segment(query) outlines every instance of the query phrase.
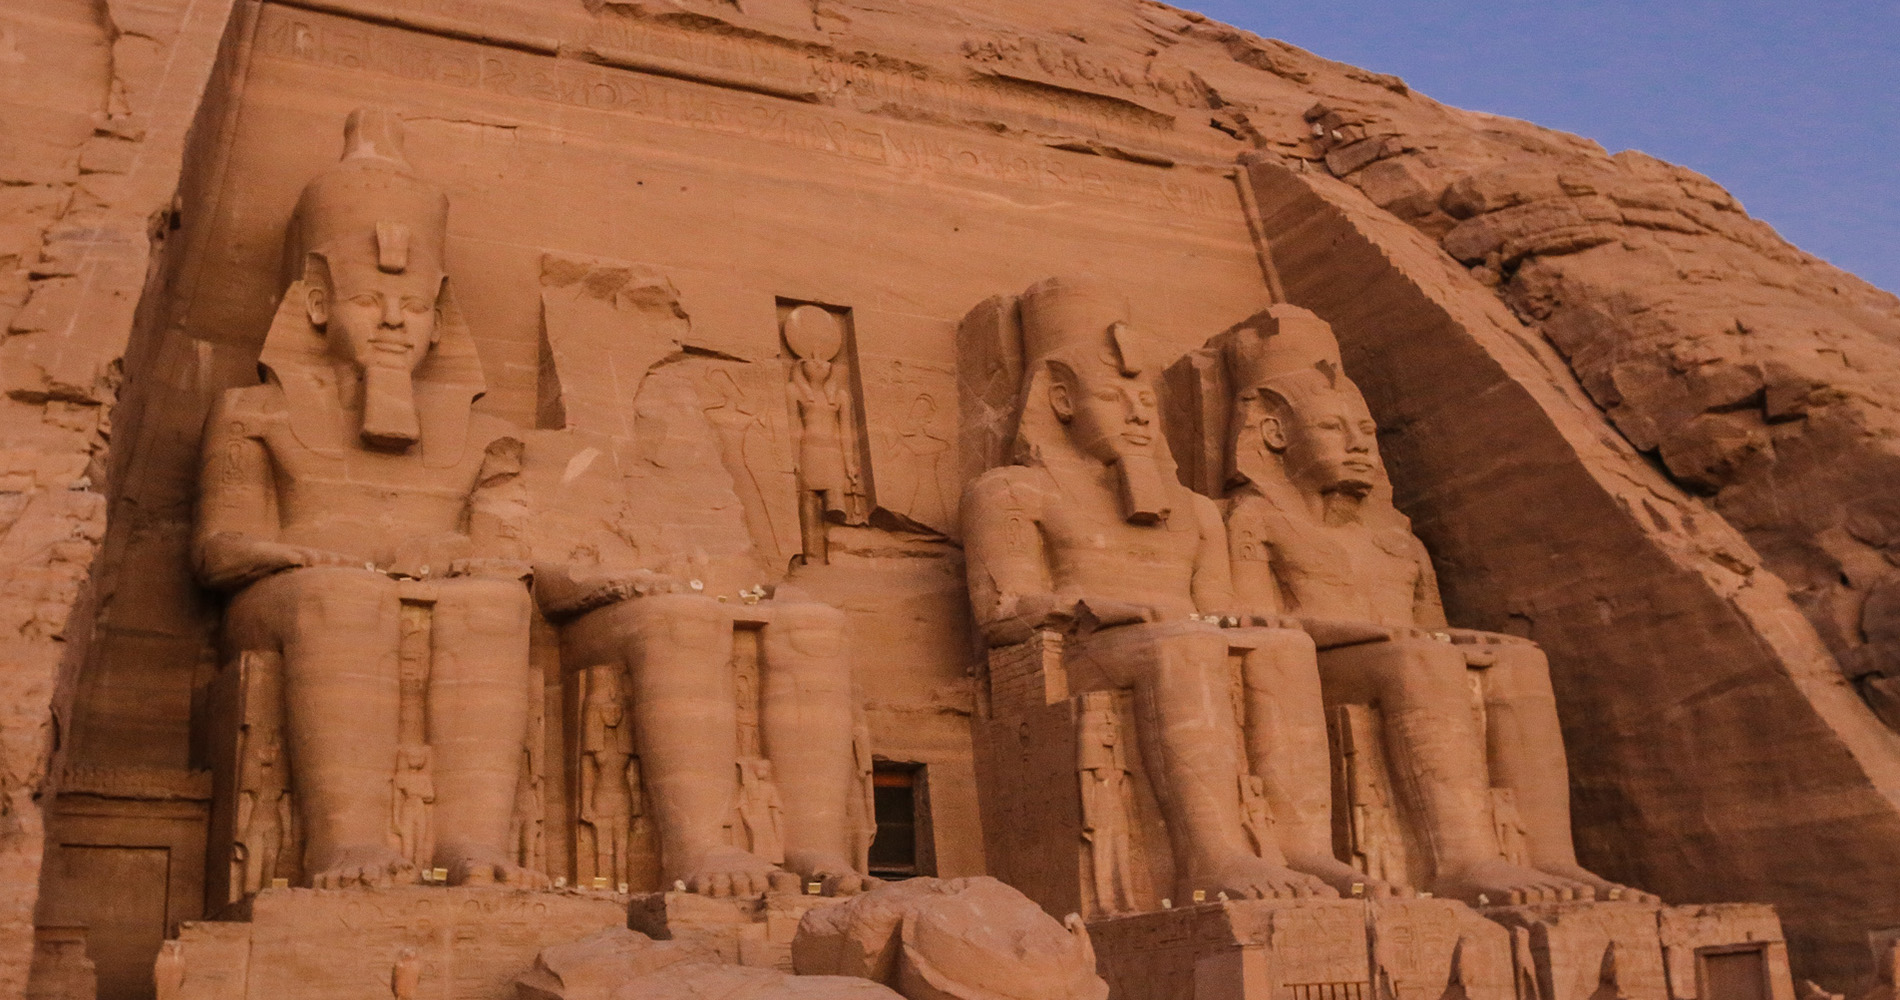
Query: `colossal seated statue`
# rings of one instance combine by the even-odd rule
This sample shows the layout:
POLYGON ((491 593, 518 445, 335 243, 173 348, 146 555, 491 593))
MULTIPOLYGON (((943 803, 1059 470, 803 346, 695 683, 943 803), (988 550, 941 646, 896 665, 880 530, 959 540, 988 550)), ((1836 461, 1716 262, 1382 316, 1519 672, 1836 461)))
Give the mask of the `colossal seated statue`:
POLYGON ((543 298, 551 387, 563 402, 564 430, 535 433, 535 594, 544 613, 559 628, 563 672, 580 679, 580 873, 648 889, 653 876, 632 874, 626 840, 634 813, 651 826, 658 851, 658 884, 718 897, 748 895, 818 882, 826 894, 855 893, 874 881, 863 875, 868 761, 842 611, 809 597, 793 580, 772 587, 714 424, 691 372, 712 383, 736 386, 727 362, 675 365, 691 327, 667 279, 606 264, 552 260, 543 298))
POLYGON ((1224 527, 1214 502, 1177 483, 1161 431, 1152 369, 1116 292, 1087 280, 1066 278, 1037 284, 1020 300, 1021 370, 1015 463, 991 469, 967 486, 963 508, 968 583, 977 623, 992 648, 1023 644, 1040 632, 1059 632, 1069 691, 1085 694, 1079 767, 1088 780, 1086 835, 1096 845, 1098 897, 1096 911, 1126 909, 1127 893, 1100 866, 1129 864, 1113 802, 1098 802, 1120 786, 1111 727, 1088 720, 1092 692, 1132 691, 1137 746, 1171 841, 1177 897, 1291 898, 1330 896, 1355 884, 1382 895, 1390 889, 1333 858, 1326 810, 1326 745, 1312 643, 1302 631, 1281 627, 1221 628, 1235 610, 1224 527), (1266 781, 1267 805, 1279 816, 1321 814, 1312 827, 1273 836, 1248 821, 1243 802, 1249 770, 1233 698, 1235 652, 1243 659, 1249 701, 1264 718, 1254 727, 1277 780, 1266 781))
MULTIPOLYGON (((517 865, 509 842, 518 768, 528 722, 529 596, 517 541, 519 442, 505 423, 470 410, 484 383, 473 344, 449 294, 444 258, 448 202, 443 190, 417 177, 402 156, 400 121, 386 112, 360 109, 348 118, 342 162, 309 183, 296 210, 290 247, 302 273, 283 296, 258 361, 264 384, 226 391, 207 422, 194 562, 204 584, 231 594, 223 640, 233 656, 263 656, 281 676, 281 701, 292 797, 307 846, 301 869, 313 886, 381 885, 413 879, 417 869, 445 868, 454 883, 526 883, 537 877, 517 865)), ((273 793, 248 812, 271 829, 271 845, 240 831, 252 864, 273 864, 284 830, 273 793)), ((265 727, 250 755, 280 771, 273 727, 265 727)), ((253 871, 243 882, 253 890, 275 873, 253 871)))
POLYGON ((1601 878, 1579 866, 1571 840, 1567 765, 1545 658, 1536 645, 1519 638, 1447 627, 1430 558, 1391 503, 1372 418, 1356 387, 1343 375, 1336 341, 1322 320, 1301 308, 1275 306, 1209 344, 1221 354, 1233 399, 1228 419, 1226 515, 1236 593, 1245 614, 1297 616, 1318 646, 1322 690, 1327 705, 1374 705, 1381 719, 1378 737, 1392 760, 1396 796, 1405 814, 1417 818, 1423 864, 1412 875, 1438 896, 1498 904, 1598 898, 1652 899, 1601 878), (1482 692, 1483 716, 1473 713, 1473 681, 1482 692))

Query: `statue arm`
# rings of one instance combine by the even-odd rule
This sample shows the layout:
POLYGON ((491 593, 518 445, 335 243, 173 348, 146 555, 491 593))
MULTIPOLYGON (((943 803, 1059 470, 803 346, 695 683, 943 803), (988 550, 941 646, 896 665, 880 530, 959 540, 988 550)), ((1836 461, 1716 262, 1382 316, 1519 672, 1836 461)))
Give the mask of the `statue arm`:
POLYGON ((1237 608, 1245 615, 1262 617, 1278 617, 1282 611, 1278 582, 1274 575, 1265 522, 1251 504, 1242 499, 1234 504, 1227 519, 1228 549, 1237 608))
POLYGON ((1199 494, 1191 494, 1193 513, 1197 520, 1200 537, 1192 584, 1192 593, 1196 607, 1203 614, 1232 614, 1237 607, 1227 531, 1218 508, 1212 500, 1199 494))
POLYGON ((967 575, 973 611, 989 645, 997 646, 1026 641, 1058 608, 1059 603, 1048 582, 1048 569, 1041 532, 1039 507, 1033 486, 1023 481, 1014 467, 990 471, 970 485, 963 500, 967 575))
POLYGON ((1426 628, 1444 628, 1447 624, 1434 567, 1428 551, 1416 537, 1408 535, 1411 541, 1418 572, 1415 584, 1413 619, 1418 626, 1426 628))
POLYGON ((275 487, 270 454, 261 437, 264 415, 258 411, 251 396, 258 390, 240 389, 226 392, 214 406, 206 425, 200 472, 200 499, 192 556, 201 581, 215 589, 236 590, 274 572, 301 566, 346 563, 343 557, 280 542, 275 487))
POLYGON ((469 535, 477 558, 523 561, 528 553, 523 534, 531 515, 528 492, 522 480, 524 445, 517 437, 506 436, 496 438, 488 444, 475 486, 469 499, 469 535))

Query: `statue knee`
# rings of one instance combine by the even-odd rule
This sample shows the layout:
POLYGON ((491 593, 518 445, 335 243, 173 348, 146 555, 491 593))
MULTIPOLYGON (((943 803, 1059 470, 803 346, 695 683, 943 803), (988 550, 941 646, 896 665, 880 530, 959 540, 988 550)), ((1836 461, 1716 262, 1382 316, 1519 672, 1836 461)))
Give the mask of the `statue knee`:
POLYGON ((634 610, 639 630, 644 638, 665 643, 675 649, 712 650, 726 641, 732 627, 731 615, 715 600, 701 595, 683 594, 667 594, 637 598, 627 604, 634 610))
POLYGON ((827 659, 841 657, 845 650, 845 614, 838 609, 824 604, 798 602, 775 608, 773 618, 766 630, 768 642, 790 646, 791 651, 804 657, 827 659))
POLYGON ((1464 702, 1470 697, 1467 685, 1467 667, 1462 653, 1450 645, 1430 640, 1402 640, 1389 644, 1389 651, 1384 658, 1387 667, 1382 678, 1385 698, 1417 705, 1464 702))
POLYGON ((308 637, 314 632, 364 640, 393 629, 399 610, 396 581, 380 573, 364 570, 335 567, 297 569, 283 575, 283 585, 274 602, 279 609, 288 613, 292 628, 302 637, 308 637))
POLYGON ((514 581, 482 579, 457 579, 444 582, 436 614, 468 634, 489 637, 526 635, 531 613, 531 599, 527 588, 514 581))

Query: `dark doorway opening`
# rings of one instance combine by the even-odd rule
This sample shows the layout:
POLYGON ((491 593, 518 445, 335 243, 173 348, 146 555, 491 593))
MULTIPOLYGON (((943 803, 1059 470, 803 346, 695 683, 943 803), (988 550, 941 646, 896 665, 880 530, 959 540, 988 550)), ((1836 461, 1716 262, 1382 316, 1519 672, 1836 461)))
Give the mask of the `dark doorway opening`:
POLYGON ((873 773, 873 796, 877 832, 869 853, 869 873, 878 878, 896 880, 936 874, 929 814, 925 765, 909 762, 875 761, 873 773))

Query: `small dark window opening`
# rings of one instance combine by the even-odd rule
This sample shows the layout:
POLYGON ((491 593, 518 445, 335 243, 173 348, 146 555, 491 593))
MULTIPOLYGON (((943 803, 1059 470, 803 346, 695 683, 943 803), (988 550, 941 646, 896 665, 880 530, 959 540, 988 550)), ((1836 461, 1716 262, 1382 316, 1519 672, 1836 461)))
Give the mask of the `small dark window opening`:
POLYGON ((881 879, 898 880, 935 873, 927 799, 924 766, 916 763, 875 761, 873 773, 874 808, 877 832, 869 853, 869 873, 881 879))

